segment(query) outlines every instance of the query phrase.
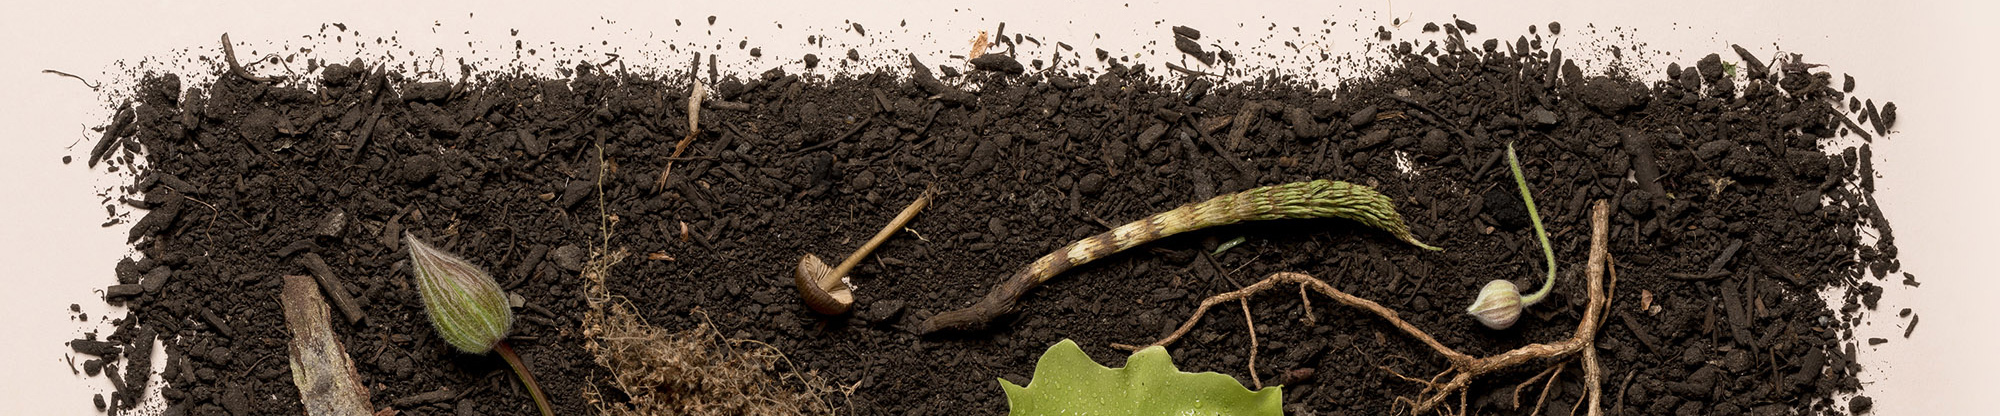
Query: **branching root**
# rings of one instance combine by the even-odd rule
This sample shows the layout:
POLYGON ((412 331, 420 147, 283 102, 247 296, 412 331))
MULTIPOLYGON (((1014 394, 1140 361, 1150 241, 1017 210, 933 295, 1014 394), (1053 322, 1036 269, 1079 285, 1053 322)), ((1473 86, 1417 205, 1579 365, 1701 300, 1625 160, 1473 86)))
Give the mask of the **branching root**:
MULTIPOLYGON (((1426 414, 1436 410, 1454 395, 1460 396, 1458 414, 1465 413, 1465 390, 1475 378, 1536 360, 1554 360, 1581 354, 1588 401, 1588 416, 1601 415, 1601 372, 1593 346, 1610 298, 1604 282, 1608 262, 1609 204, 1600 200, 1593 205, 1591 243, 1586 272, 1587 302, 1585 312, 1572 337, 1554 342, 1531 344, 1487 357, 1474 357, 1445 346, 1434 337, 1401 318, 1397 312, 1372 301, 1349 294, 1309 275, 1291 272, 1280 272, 1269 275, 1263 280, 1235 291, 1215 295, 1203 300, 1189 319, 1166 337, 1147 345, 1112 344, 1113 347, 1134 351, 1151 346, 1167 346, 1185 336, 1211 307, 1226 302, 1241 302, 1248 315, 1248 299, 1255 294, 1286 284, 1296 284, 1331 298, 1342 304, 1371 312, 1427 346, 1450 363, 1448 369, 1429 380, 1419 380, 1382 368, 1402 379, 1424 385, 1423 390, 1413 397, 1397 397, 1395 402, 1408 408, 1410 414, 1426 414)), ((1549 391, 1546 386, 1537 404, 1538 409, 1549 391)), ((1253 339, 1252 353, 1254 358, 1254 323, 1252 323, 1253 339)))

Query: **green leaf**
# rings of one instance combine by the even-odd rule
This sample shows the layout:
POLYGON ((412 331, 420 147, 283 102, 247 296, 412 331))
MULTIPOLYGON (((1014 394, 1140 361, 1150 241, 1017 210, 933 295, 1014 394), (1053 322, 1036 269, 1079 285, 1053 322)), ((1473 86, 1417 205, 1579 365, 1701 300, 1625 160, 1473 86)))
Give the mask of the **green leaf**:
POLYGON ((1029 386, 1021 387, 1001 378, 1002 386, 1008 398, 1011 415, 1282 415, 1282 395, 1280 387, 1275 386, 1252 392, 1229 376, 1213 372, 1189 373, 1178 371, 1166 349, 1156 346, 1146 348, 1130 356, 1124 368, 1107 368, 1096 363, 1071 340, 1065 339, 1045 352, 1040 358, 1029 386))

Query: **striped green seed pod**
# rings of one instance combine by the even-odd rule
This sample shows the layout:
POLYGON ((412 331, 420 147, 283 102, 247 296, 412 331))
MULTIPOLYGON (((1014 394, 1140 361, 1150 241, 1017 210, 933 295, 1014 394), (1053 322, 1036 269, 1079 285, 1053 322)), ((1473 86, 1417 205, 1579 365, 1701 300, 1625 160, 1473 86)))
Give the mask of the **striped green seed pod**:
POLYGON ((1261 187, 1215 197, 1203 202, 1188 204, 1123 225, 1106 232, 1074 242, 1042 257, 1009 276, 973 306, 937 314, 919 325, 918 332, 961 331, 980 329, 997 317, 1014 311, 1021 296, 1037 286, 1075 267, 1158 239, 1188 231, 1243 222, 1285 219, 1342 218, 1385 231, 1410 245, 1427 250, 1441 250, 1419 241, 1410 230, 1391 199, 1369 187, 1346 182, 1321 179, 1261 187))
POLYGON ((497 283, 482 269, 457 256, 432 247, 409 233, 405 233, 405 244, 410 250, 412 270, 419 287, 428 316, 442 337, 460 351, 473 354, 483 354, 491 350, 508 332, 513 319, 505 294, 497 283))

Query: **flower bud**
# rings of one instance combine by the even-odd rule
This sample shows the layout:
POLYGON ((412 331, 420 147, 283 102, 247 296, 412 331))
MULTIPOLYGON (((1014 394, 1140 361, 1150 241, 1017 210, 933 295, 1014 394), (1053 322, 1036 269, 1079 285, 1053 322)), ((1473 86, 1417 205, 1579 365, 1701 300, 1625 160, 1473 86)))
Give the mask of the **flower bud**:
POLYGON ((482 354, 492 349, 507 334, 513 318, 505 295, 500 287, 486 272, 463 259, 428 245, 409 233, 405 233, 405 243, 412 257, 411 268, 420 289, 422 299, 431 321, 444 339, 459 350, 467 353, 482 354))
POLYGON ((1492 329, 1506 329, 1515 323, 1521 315, 1524 303, 1515 284, 1508 280, 1501 279, 1491 281, 1482 288, 1472 305, 1467 309, 1467 313, 1473 316, 1481 323, 1492 329))

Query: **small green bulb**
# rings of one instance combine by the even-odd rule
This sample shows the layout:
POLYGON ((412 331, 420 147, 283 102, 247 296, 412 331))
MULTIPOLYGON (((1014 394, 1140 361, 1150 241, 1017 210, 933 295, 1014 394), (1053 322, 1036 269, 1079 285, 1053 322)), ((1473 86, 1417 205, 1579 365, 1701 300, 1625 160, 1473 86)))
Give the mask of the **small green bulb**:
POLYGON ((1487 327, 1498 330, 1511 327, 1521 315, 1524 303, 1516 285, 1507 280, 1492 280, 1481 289, 1472 305, 1466 311, 1487 327))
POLYGON ((483 270, 458 256, 436 249, 406 232, 405 241, 412 259, 412 267, 428 316, 443 338, 460 351, 473 354, 483 354, 493 349, 508 333, 513 318, 506 296, 498 284, 483 270))

